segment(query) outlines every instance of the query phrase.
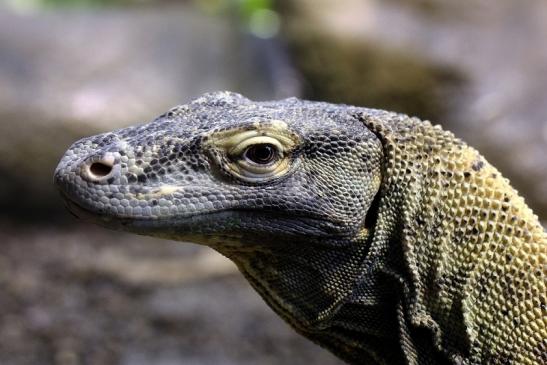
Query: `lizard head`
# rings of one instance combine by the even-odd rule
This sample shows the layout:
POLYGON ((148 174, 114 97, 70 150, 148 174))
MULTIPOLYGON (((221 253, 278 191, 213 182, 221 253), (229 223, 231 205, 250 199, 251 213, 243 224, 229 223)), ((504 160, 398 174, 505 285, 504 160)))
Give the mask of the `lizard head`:
POLYGON ((226 92, 218 92, 205 95, 186 105, 175 107, 150 123, 85 138, 73 144, 61 160, 55 172, 54 180, 69 208, 75 215, 107 227, 148 235, 206 244, 232 258, 247 275, 265 276, 265 269, 244 267, 250 265, 262 265, 257 258, 262 257, 267 262, 291 260, 305 261, 313 258, 306 252, 329 251, 327 255, 341 254, 367 235, 366 218, 381 184, 381 162, 383 155, 381 143, 353 114, 357 108, 316 102, 302 101, 295 98, 270 102, 253 102, 237 94, 226 92), (328 245, 337 249, 325 250, 328 245))

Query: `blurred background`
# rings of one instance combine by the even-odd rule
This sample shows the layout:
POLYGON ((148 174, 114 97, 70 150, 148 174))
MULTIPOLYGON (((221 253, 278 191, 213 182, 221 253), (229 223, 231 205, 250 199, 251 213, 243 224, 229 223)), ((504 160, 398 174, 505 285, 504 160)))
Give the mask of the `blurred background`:
POLYGON ((293 333, 254 293, 232 265, 210 249, 112 232, 79 223, 65 211, 52 183, 52 171, 66 148, 78 138, 149 120, 177 104, 184 103, 206 91, 229 89, 258 100, 292 96, 395 110, 430 119, 451 130, 477 148, 512 181, 544 223, 547 217, 547 2, 541 0, 343 0, 185 0, 0 0, 0 307, 0 365, 75 364, 165 365, 184 364, 341 364, 336 358, 293 333))

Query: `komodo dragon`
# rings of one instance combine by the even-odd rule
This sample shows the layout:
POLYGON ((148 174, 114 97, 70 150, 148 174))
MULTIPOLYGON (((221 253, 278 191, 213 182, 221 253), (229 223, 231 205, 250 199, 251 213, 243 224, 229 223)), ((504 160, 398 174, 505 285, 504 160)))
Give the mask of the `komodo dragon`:
POLYGON ((186 105, 175 107, 150 123, 82 139, 66 152, 55 172, 55 181, 70 209, 77 216, 114 229, 208 245, 231 259, 271 308, 301 334, 352 364, 547 364, 547 235, 536 217, 505 178, 476 151, 449 133, 420 119, 386 111, 292 99, 256 103, 232 92, 218 92, 206 94, 186 105))

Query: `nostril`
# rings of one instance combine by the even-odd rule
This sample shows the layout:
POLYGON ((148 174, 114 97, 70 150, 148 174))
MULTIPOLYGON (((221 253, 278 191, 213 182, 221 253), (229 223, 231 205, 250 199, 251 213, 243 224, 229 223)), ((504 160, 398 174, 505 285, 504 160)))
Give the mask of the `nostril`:
POLYGON ((99 156, 91 156, 85 160, 83 162, 80 166, 80 173, 83 178, 90 182, 97 183, 101 183, 110 182, 110 179, 117 175, 120 169, 120 166, 116 159, 115 155, 109 152, 108 152, 99 156))
POLYGON ((93 162, 89 167, 89 171, 90 175, 96 178, 102 178, 108 175, 112 172, 113 167, 112 164, 110 164, 103 162, 93 162))

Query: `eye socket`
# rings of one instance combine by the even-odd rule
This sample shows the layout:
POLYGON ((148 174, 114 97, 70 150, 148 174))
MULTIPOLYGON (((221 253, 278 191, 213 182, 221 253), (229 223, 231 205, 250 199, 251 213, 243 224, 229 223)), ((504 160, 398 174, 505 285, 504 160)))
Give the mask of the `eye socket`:
POLYGON ((272 125, 267 125, 260 128, 240 131, 219 132, 219 135, 212 135, 208 142, 214 157, 223 171, 243 181, 253 183, 265 183, 281 177, 288 173, 298 162, 294 157, 292 153, 299 140, 298 136, 282 128, 284 124, 272 122, 272 125))
POLYGON ((277 149, 274 145, 267 143, 262 143, 250 146, 244 151, 243 157, 250 162, 260 165, 267 165, 278 159, 278 153, 277 149))
POLYGON ((231 158, 232 162, 229 166, 236 175, 244 180, 253 182, 266 181, 276 176, 280 176, 284 171, 288 169, 290 162, 283 145, 278 138, 267 136, 253 136, 242 141, 231 149, 229 155, 231 158))

